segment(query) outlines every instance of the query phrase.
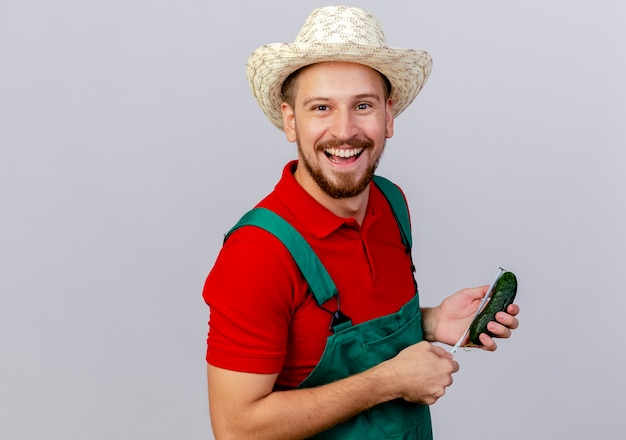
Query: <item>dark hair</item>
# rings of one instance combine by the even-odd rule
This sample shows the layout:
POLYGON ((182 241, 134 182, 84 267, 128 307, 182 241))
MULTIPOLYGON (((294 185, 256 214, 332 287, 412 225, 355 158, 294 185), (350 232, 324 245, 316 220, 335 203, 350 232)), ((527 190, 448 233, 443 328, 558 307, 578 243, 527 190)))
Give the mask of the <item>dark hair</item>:
MULTIPOLYGON (((295 105, 295 88, 296 80, 299 74, 313 65, 308 65, 294 71, 286 78, 281 87, 281 94, 283 101, 293 108, 295 105)), ((387 77, 378 71, 374 69, 380 76, 383 80, 384 85, 385 99, 388 99, 391 93, 392 87, 390 82, 387 77)))

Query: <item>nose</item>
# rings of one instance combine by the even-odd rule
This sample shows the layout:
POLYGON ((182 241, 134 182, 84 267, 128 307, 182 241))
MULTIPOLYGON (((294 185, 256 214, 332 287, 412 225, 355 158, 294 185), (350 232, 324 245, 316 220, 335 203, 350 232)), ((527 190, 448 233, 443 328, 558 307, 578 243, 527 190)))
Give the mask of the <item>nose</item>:
POLYGON ((335 138, 342 139, 350 139, 356 136, 358 132, 358 127, 356 123, 356 117, 350 110, 336 110, 332 120, 331 133, 335 138))

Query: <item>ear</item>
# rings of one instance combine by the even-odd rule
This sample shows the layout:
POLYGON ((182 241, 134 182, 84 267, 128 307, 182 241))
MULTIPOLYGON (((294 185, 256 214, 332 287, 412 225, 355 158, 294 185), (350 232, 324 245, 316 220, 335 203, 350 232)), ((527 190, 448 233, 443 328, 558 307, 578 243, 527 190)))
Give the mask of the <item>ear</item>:
POLYGON ((389 98, 386 105, 385 117, 386 119, 386 138, 391 138, 394 133, 394 122, 393 105, 393 101, 389 98))
POLYGON ((281 106, 281 110, 283 117, 283 125, 286 136, 289 142, 295 142, 296 140, 295 118, 295 114, 293 108, 287 103, 283 102, 281 106))

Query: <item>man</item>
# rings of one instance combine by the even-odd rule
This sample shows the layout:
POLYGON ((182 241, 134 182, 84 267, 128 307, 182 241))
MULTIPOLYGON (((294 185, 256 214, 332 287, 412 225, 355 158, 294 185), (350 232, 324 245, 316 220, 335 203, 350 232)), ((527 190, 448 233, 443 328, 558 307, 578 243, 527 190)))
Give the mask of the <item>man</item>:
MULTIPOLYGON (((431 58, 423 51, 388 48, 379 24, 371 14, 358 8, 329 7, 317 9, 310 15, 293 44, 272 44, 256 50, 248 61, 248 79, 257 101, 272 123, 285 132, 288 142, 297 142, 298 160, 287 164, 277 187, 231 230, 205 284, 204 297, 211 310, 207 353, 209 401, 213 429, 217 439, 296 439, 313 437, 339 439, 431 439, 429 406, 445 393, 459 367, 448 352, 431 342, 454 344, 467 328, 488 286, 461 290, 434 308, 420 308, 411 259, 410 227, 404 196, 394 184, 373 175, 387 140, 393 136, 394 120, 416 97, 431 71, 431 58)), ((511 305, 506 312, 500 312, 487 328, 498 337, 507 338, 518 325, 518 305, 511 305)), ((490 336, 481 334, 482 348, 492 351, 497 347, 490 336)))

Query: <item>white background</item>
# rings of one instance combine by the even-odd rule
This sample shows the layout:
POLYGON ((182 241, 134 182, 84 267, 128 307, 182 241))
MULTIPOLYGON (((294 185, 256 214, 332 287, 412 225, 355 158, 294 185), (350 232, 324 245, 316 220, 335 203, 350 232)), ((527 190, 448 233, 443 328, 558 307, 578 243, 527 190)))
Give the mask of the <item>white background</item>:
MULTIPOLYGON (((292 41, 311 9, 326 3, 271 0, 260 2, 189 0, 0 0, 0 439, 211 439, 207 408, 204 353, 208 314, 200 292, 228 227, 273 187, 285 162, 295 157, 295 148, 263 117, 248 88, 244 67, 249 54, 264 43, 292 41)), ((383 25, 390 46, 426 49, 435 59, 431 78, 413 105, 399 119, 378 172, 402 185, 411 204, 420 290, 424 305, 433 305, 460 288, 489 283, 499 265, 517 273, 521 328, 494 353, 458 352, 461 369, 448 393, 431 409, 437 439, 622 439, 625 395, 623 340, 625 244, 624 169, 626 162, 626 6, 622 0, 438 1, 368 1, 352 2, 373 11, 383 25)))

